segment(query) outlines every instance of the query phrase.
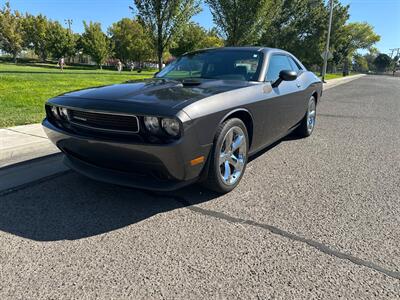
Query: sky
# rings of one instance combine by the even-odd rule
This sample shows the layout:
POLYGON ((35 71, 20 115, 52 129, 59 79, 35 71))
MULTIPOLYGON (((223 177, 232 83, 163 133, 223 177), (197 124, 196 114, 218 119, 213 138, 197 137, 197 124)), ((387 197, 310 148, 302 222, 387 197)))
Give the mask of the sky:
MULTIPOLYGON (((83 20, 101 22, 104 31, 113 23, 124 17, 132 17, 132 14, 128 7, 133 5, 133 0, 10 0, 11 7, 18 10, 23 13, 28 12, 35 15, 41 13, 45 15, 50 19, 57 20, 64 24, 66 19, 73 19, 72 27, 73 31, 81 33, 83 30, 83 20)), ((350 22, 358 21, 370 23, 381 37, 381 41, 375 45, 382 53, 389 53, 389 49, 400 47, 400 0, 339 0, 344 4, 350 4, 350 22)), ((199 14, 193 17, 193 20, 208 29, 214 26, 211 14, 208 7, 203 4, 203 11, 199 14)), ((7 0, 0 0, 1 7, 7 0)), ((329 20, 320 20, 324 22, 329 20)))

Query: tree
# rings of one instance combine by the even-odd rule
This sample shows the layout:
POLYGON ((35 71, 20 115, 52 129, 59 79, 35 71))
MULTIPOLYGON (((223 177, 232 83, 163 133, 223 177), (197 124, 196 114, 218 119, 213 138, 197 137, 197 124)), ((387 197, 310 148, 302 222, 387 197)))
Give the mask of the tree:
POLYGON ((353 69, 358 72, 365 72, 369 71, 369 68, 367 59, 363 56, 359 54, 355 54, 353 58, 353 69))
POLYGON ((58 59, 65 56, 71 56, 75 54, 76 46, 76 39, 75 35, 71 33, 68 29, 64 28, 57 20, 53 22, 49 22, 47 31, 46 36, 47 50, 51 53, 52 57, 58 59))
POLYGON ((49 22, 46 17, 40 14, 39 16, 26 15, 24 19, 23 26, 24 46, 28 48, 32 48, 34 50, 35 54, 39 56, 42 61, 46 60, 49 54, 49 50, 48 39, 47 35, 49 30, 49 22))
POLYGON ((21 30, 22 25, 21 16, 18 11, 12 12, 10 6, 9 2, 6 2, 4 7, 0 11, 0 41, 1 49, 8 53, 12 55, 14 62, 16 62, 17 56, 21 52, 23 44, 23 39, 22 35, 21 30))
POLYGON ((239 46, 253 43, 257 41, 261 33, 260 28, 263 28, 265 24, 270 18, 274 10, 273 1, 269 0, 206 0, 206 2, 210 7, 214 22, 224 35, 226 39, 226 44, 230 46, 239 46))
POLYGON ((368 70, 373 71, 377 70, 376 69, 376 67, 374 63, 375 58, 377 57, 379 53, 378 49, 374 47, 370 47, 369 52, 365 54, 364 53, 364 58, 365 58, 368 64, 368 70))
POLYGON ((192 16, 200 12, 200 4, 199 0, 133 0, 136 7, 138 17, 145 27, 150 29, 152 39, 156 48, 159 70, 162 68, 162 57, 165 50, 170 44, 174 36, 178 34, 184 24, 188 22, 192 16))
POLYGON ((392 59, 386 54, 381 53, 375 58, 374 63, 378 71, 383 72, 385 72, 392 62, 392 59))
POLYGON ((152 57, 153 51, 151 40, 149 34, 137 20, 133 20, 126 18, 124 18, 111 26, 108 30, 112 40, 114 48, 114 53, 119 59, 125 63, 129 61, 136 61, 140 63, 149 58, 152 57))
POLYGON ((84 52, 92 57, 92 58, 101 69, 106 60, 109 56, 111 52, 110 42, 105 34, 102 32, 100 23, 96 23, 90 22, 88 25, 84 20, 84 32, 82 35, 81 41, 84 52))
POLYGON ((175 56, 179 56, 187 52, 193 51, 198 49, 216 47, 220 47, 223 45, 223 41, 216 35, 215 31, 207 31, 202 27, 195 23, 191 22, 186 25, 180 34, 176 39, 173 46, 170 49, 171 54, 175 56))
POLYGON ((200 49, 201 48, 212 48, 223 47, 224 45, 224 40, 220 37, 215 29, 212 29, 208 31, 205 37, 202 41, 200 49))
POLYGON ((344 25, 342 29, 341 34, 337 41, 336 50, 343 59, 343 75, 348 75, 349 71, 348 69, 349 61, 358 49, 368 49, 380 40, 380 36, 375 33, 372 26, 367 23, 354 22, 344 25))
POLYGON ((271 21, 264 26, 262 36, 260 42, 267 46, 284 49, 292 53, 302 61, 306 66, 310 66, 322 63, 321 55, 326 41, 327 23, 320 20, 327 20, 329 13, 328 9, 323 0, 277 0, 275 4, 278 11, 271 16, 271 21))
POLYGON ((202 27, 197 24, 193 23, 189 23, 188 25, 184 26, 184 28, 174 42, 174 44, 169 50, 171 54, 175 56, 179 56, 183 54, 200 48, 202 41, 206 35, 206 31, 202 27))
POLYGON ((23 23, 23 28, 24 46, 27 48, 32 48, 36 54, 40 57, 42 61, 45 61, 49 55, 56 59, 62 57, 75 55, 76 51, 76 45, 77 37, 70 30, 65 28, 58 22, 49 20, 43 15, 34 16, 26 14, 23 23))

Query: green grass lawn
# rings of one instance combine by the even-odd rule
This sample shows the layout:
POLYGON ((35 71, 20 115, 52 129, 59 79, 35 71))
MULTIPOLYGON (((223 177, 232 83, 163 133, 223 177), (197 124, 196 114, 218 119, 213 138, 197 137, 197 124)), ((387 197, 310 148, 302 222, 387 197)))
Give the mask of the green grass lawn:
POLYGON ((0 128, 40 122, 44 116, 44 104, 46 100, 50 98, 65 92, 84 88, 109 84, 120 83, 129 80, 137 80, 152 77, 155 71, 144 71, 140 73, 125 71, 120 74, 115 71, 107 70, 99 70, 88 68, 82 68, 72 67, 64 69, 63 73, 53 65, 44 64, 40 65, 17 65, 4 63, 0 63, 0 128))
MULTIPOLYGON (((342 73, 329 73, 325 75, 325 80, 335 79, 337 78, 341 78, 343 77, 342 73)), ((347 76, 351 76, 353 75, 360 74, 356 72, 352 72, 347 76)), ((319 76, 320 78, 322 77, 320 76, 319 76)))
MULTIPOLYGON (((45 64, 30 64, 18 65, 7 63, 0 63, 0 128, 40 122, 44 117, 44 104, 46 100, 62 93, 79 89, 109 84, 120 83, 129 80, 136 80, 152 77, 155 71, 144 71, 140 73, 125 71, 120 74, 112 70, 98 70, 91 67, 67 67, 62 73, 55 65, 45 64)), ((326 80, 342 77, 342 74, 326 74, 326 80)))
POLYGON ((343 77, 344 76, 340 73, 341 74, 337 73, 333 73, 335 74, 326 74, 325 76, 325 80, 327 80, 339 78, 343 77))

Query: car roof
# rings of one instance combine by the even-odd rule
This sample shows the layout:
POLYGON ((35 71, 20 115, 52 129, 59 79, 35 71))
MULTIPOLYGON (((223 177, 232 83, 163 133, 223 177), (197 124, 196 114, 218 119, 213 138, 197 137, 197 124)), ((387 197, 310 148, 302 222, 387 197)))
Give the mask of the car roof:
POLYGON ((261 46, 244 46, 234 47, 230 46, 232 47, 225 47, 209 48, 201 49, 185 53, 183 55, 199 53, 199 52, 212 51, 222 51, 220 52, 229 51, 254 51, 263 52, 266 56, 272 54, 285 54, 290 56, 296 60, 301 66, 304 70, 306 70, 305 66, 300 62, 300 60, 291 53, 281 49, 261 46))
POLYGON ((261 46, 242 46, 238 47, 226 47, 208 48, 192 51, 185 54, 192 53, 207 51, 257 51, 266 53, 267 52, 274 51, 272 52, 279 51, 285 52, 284 50, 267 47, 261 46))

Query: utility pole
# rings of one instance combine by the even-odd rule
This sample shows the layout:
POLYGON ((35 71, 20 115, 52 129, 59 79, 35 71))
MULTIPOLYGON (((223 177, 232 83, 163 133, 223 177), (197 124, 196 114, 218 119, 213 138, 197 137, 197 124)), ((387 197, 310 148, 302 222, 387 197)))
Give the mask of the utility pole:
POLYGON ((400 48, 392 48, 394 49, 389 49, 390 52, 391 50, 391 54, 390 56, 392 59, 397 56, 399 56, 400 50, 400 48), (396 51, 397 52, 396 55, 393 56, 393 55, 396 51))
MULTIPOLYGON (((70 39, 72 35, 71 24, 72 26, 73 20, 71 19, 65 19, 64 22, 67 26, 68 24, 68 34, 69 32, 68 36, 69 35, 68 39, 70 39)), ((71 63, 71 56, 68 56, 68 63, 71 63)))
POLYGON ((390 57, 393 61, 393 76, 395 76, 395 74, 399 65, 398 63, 399 61, 400 48, 392 48, 394 49, 390 49, 388 50, 392 52, 391 53, 390 57), (397 56, 397 61, 394 61, 394 57, 395 59, 397 56), (396 53, 395 55, 393 54, 396 53))
POLYGON ((325 77, 327 69, 327 64, 329 53, 329 49, 331 30, 332 25, 333 9, 333 0, 329 0, 330 4, 330 14, 329 19, 328 32, 326 45, 326 49, 324 55, 324 63, 322 73, 322 81, 325 82, 325 77))
POLYGON ((71 30, 71 26, 73 22, 73 20, 71 19, 65 19, 64 22, 67 26, 68 25, 69 30, 70 34, 72 31, 71 30))

